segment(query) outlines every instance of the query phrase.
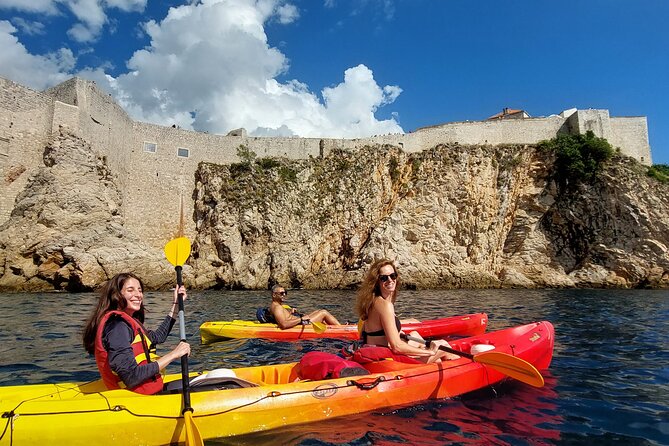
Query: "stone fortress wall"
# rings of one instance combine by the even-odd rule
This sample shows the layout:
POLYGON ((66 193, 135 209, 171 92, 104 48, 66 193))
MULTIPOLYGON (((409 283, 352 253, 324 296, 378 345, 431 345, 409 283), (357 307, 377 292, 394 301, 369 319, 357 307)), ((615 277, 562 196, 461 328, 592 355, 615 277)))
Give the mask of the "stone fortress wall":
POLYGON ((36 169, 43 165, 42 154, 45 147, 62 126, 88 142, 105 157, 118 178, 122 194, 126 227, 152 246, 161 247, 176 234, 182 202, 185 216, 185 234, 192 239, 196 229, 192 216, 193 208, 194 174, 200 162, 225 163, 238 162, 237 149, 243 144, 260 157, 285 157, 295 159, 323 156, 337 149, 356 149, 364 146, 389 144, 400 147, 407 152, 418 152, 440 144, 457 143, 465 145, 530 144, 555 137, 559 133, 583 133, 590 129, 598 136, 605 137, 625 154, 647 165, 652 165, 646 117, 610 117, 607 110, 570 110, 549 117, 457 122, 422 128, 408 134, 393 134, 351 139, 280 137, 250 137, 242 128, 223 136, 133 121, 111 96, 98 88, 94 82, 73 78, 43 92, 38 92, 0 77, 0 182, 2 189, 0 196, 0 225, 8 219, 16 198, 36 169))

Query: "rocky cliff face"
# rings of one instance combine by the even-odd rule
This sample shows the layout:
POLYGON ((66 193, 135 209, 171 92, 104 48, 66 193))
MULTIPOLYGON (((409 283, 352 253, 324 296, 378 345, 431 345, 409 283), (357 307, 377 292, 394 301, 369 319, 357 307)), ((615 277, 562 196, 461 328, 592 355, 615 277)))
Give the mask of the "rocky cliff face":
MULTIPOLYGON (((594 183, 563 191, 551 178, 553 159, 530 146, 478 147, 450 145, 411 155, 389 146, 335 152, 322 158, 295 161, 263 159, 232 165, 201 164, 196 174, 195 215, 197 230, 184 276, 190 288, 266 288, 277 281, 291 287, 326 288, 355 286, 375 258, 395 258, 406 286, 420 287, 669 287, 669 210, 667 186, 645 176, 643 167, 622 157, 612 160, 594 183)), ((113 172, 88 144, 62 131, 44 152, 44 166, 18 198, 10 220, 0 227, 0 290, 90 290, 117 272, 132 270, 144 278, 148 288, 163 288, 172 283, 174 274, 160 250, 147 247, 124 227, 121 197, 113 172)))
POLYGON ((0 227, 0 291, 39 291, 61 289, 72 291, 91 290, 118 272, 138 270, 149 288, 163 287, 172 282, 174 273, 165 262, 162 252, 145 246, 124 228, 120 194, 115 177, 102 157, 94 153, 89 144, 62 130, 44 150, 44 166, 30 180, 25 190, 18 197, 10 219, 0 227))
POLYGON ((595 183, 561 191, 550 177, 552 160, 532 147, 465 147, 444 145, 419 154, 407 154, 394 147, 370 148, 354 152, 336 152, 325 158, 295 162, 268 160, 230 166, 202 164, 197 174, 196 211, 198 234, 195 240, 197 255, 192 261, 199 287, 265 288, 276 281, 295 287, 323 288, 355 286, 374 258, 385 257, 397 260, 406 285, 420 287, 607 287, 666 286, 669 282, 669 219, 666 186, 644 176, 644 169, 631 161, 619 158, 612 162, 595 183))

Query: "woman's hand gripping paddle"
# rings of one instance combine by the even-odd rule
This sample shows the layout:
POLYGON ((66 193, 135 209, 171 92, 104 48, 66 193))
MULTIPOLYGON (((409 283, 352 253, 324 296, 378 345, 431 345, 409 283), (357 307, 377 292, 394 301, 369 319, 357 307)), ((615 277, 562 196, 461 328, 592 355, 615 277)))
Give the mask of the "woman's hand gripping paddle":
MULTIPOLYGON (((186 446, 204 446, 203 440, 193 418, 193 410, 190 403, 189 372, 188 371, 188 354, 181 357, 183 408, 182 413, 184 417, 186 440, 186 446)), ((177 287, 180 288, 183 283, 182 276, 182 266, 189 257, 191 249, 190 241, 184 237, 178 237, 167 243, 164 248, 164 252, 167 259, 175 268, 177 279, 177 287)), ((183 295, 180 292, 178 295, 180 339, 182 341, 186 341, 183 295)))
MULTIPOLYGON (((520 358, 501 352, 488 351, 473 355, 448 347, 440 345, 438 349, 467 358, 475 362, 486 365, 508 376, 535 387, 542 387, 544 384, 544 379, 537 369, 530 363, 520 358)), ((403 338, 423 344, 428 348, 430 347, 430 342, 419 338, 402 334, 403 338)))

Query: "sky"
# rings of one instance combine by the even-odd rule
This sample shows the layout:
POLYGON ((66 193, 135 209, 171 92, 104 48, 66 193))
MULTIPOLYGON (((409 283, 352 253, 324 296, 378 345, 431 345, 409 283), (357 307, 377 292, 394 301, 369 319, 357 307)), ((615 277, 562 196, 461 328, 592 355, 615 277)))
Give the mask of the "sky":
POLYGON ((407 133, 423 127, 449 122, 483 120, 506 107, 525 110, 531 117, 548 116, 572 108, 608 109, 612 116, 647 116, 653 163, 669 165, 669 0, 565 0, 558 2, 533 0, 0 0, 0 76, 40 91, 75 76, 93 80, 137 120, 220 134, 242 127, 252 135, 350 138, 390 133, 407 133))

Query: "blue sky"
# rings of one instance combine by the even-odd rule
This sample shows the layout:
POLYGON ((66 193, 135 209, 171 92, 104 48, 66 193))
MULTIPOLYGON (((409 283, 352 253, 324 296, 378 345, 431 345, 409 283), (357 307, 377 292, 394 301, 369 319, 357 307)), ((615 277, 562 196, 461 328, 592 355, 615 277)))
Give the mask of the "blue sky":
POLYGON ((613 116, 647 116, 653 163, 669 165, 669 0, 567 0, 560 2, 533 0, 484 1, 480 0, 185 0, 0 0, 0 75, 40 91, 75 75, 92 79, 112 94, 134 119, 222 134, 242 126, 255 135, 283 135, 347 137, 410 131, 420 127, 447 122, 485 119, 505 107, 523 109, 533 116, 547 116, 571 108, 607 108, 613 116))

